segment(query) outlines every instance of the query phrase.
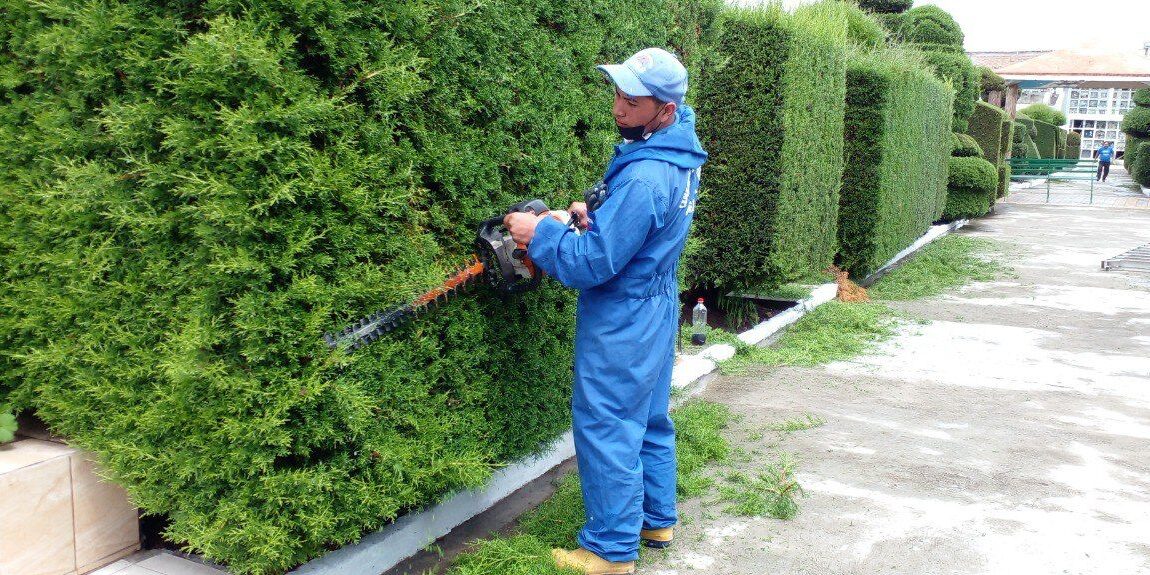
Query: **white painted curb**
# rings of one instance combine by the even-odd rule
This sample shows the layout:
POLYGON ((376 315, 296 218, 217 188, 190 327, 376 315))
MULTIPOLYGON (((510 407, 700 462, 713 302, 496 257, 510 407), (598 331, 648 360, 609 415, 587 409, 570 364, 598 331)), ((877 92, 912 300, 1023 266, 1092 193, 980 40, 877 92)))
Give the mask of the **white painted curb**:
POLYGON ((1140 189, 1143 194, 1147 196, 1150 196, 1150 187, 1143 186, 1139 185, 1140 189))
MULTIPOLYGON (((353 544, 342 547, 297 568, 289 573, 301 575, 378 575, 415 554, 466 521, 485 511, 513 492, 539 477, 574 455, 573 435, 568 431, 549 446, 546 452, 514 463, 494 474, 486 486, 480 489, 463 491, 426 510, 402 516, 393 523, 353 544)), ((673 371, 673 387, 685 390, 688 396, 699 394, 706 388, 702 385, 691 386, 717 369, 719 363, 735 355, 735 348, 727 344, 715 344, 705 348, 697 354, 679 356, 673 371)), ((834 299, 837 294, 837 284, 829 283, 818 286, 799 304, 739 335, 739 339, 749 345, 758 344, 792 324, 817 307, 834 299)), ((882 272, 929 243, 966 224, 968 220, 960 220, 948 225, 933 226, 925 235, 893 258, 873 275, 882 272)))

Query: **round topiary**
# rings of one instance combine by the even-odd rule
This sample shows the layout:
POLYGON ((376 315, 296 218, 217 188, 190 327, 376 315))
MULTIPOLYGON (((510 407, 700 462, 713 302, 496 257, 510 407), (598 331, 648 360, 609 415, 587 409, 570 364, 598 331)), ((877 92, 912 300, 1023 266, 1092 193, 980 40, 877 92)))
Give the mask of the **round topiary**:
POLYGON ((1035 103, 1028 106, 1019 111, 1019 112, 1035 120, 1045 122, 1057 126, 1065 125, 1067 121, 1067 116, 1060 111, 1048 105, 1039 103, 1035 103))
POLYGON ((996 191, 998 180, 998 173, 996 167, 988 161, 977 157, 952 157, 949 161, 948 189, 981 192, 991 194, 996 191))
POLYGON ((1137 159, 1135 160, 1131 171, 1131 175, 1135 182, 1144 187, 1150 187, 1150 142, 1143 142, 1138 145, 1137 152, 1137 159))
POLYGON ((952 133, 952 150, 951 155, 955 157, 980 157, 984 156, 984 152, 975 139, 971 135, 956 133, 952 133))
POLYGON ((1121 126, 1122 131, 1132 136, 1140 138, 1150 138, 1150 108, 1138 106, 1128 111, 1123 118, 1121 126))
POLYGON ((1143 107, 1150 107, 1150 88, 1143 88, 1135 91, 1133 94, 1132 98, 1135 105, 1143 107))
POLYGON ((964 40, 964 35, 961 28, 949 13, 934 5, 925 5, 908 10, 905 14, 900 36, 903 41, 915 44, 950 47, 961 50, 964 40))
POLYGON ((881 13, 900 13, 909 10, 913 4, 913 0, 858 0, 859 7, 870 12, 881 13))

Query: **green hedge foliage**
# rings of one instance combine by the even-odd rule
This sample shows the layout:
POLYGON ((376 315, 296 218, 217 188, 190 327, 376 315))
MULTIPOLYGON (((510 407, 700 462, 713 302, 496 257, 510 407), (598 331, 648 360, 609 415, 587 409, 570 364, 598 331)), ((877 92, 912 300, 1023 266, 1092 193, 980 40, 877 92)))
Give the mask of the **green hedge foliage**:
MULTIPOLYGON (((0 290, 0 395, 38 414, 75 445, 91 451, 145 512, 169 516, 168 537, 241 573, 278 573, 463 486, 480 484, 501 462, 533 452, 568 426, 573 296, 554 286, 504 302, 479 289, 353 355, 327 350, 320 334, 434 286, 467 258, 476 223, 522 198, 541 197, 562 206, 598 177, 616 137, 609 114, 612 94, 592 65, 621 59, 646 45, 668 45, 693 55, 696 35, 709 29, 718 1, 656 2, 639 11, 621 1, 470 3, 452 0, 181 2, 15 2, 0 10, 0 259, 4 275, 0 290)), ((792 154, 827 137, 812 130, 786 150, 792 154)), ((813 61, 821 46, 795 49, 801 61, 813 61)), ((792 82, 791 89, 819 93, 825 87, 792 82)), ((841 150, 829 144, 821 155, 841 159, 841 150)))
POLYGON ((980 74, 968 56, 960 52, 956 53, 934 50, 925 51, 926 59, 932 64, 938 76, 945 81, 950 81, 955 90, 955 96, 953 105, 954 113, 952 130, 956 132, 966 132, 968 128, 968 120, 974 111, 980 88, 980 74))
POLYGON ((1037 120, 1032 121, 1038 134, 1034 139, 1040 158, 1057 158, 1061 156, 1057 152, 1057 143, 1059 128, 1051 124, 1037 120))
POLYGON ((891 51, 882 53, 853 54, 847 69, 847 100, 843 188, 839 208, 839 236, 841 265, 855 277, 865 277, 915 240, 941 215, 946 193, 947 161, 952 145, 950 130, 952 90, 934 76, 931 70, 911 53, 891 51))
POLYGON ((997 74, 990 68, 983 66, 979 66, 978 69, 981 77, 980 86, 981 92, 985 94, 992 91, 1005 92, 1007 88, 1006 83, 1004 78, 997 74))
POLYGON ((1135 91, 1132 95, 1133 103, 1137 106, 1150 108, 1150 88, 1142 88, 1135 91))
POLYGON ((949 220, 981 216, 988 213, 994 202, 998 187, 998 169, 984 159, 972 157, 951 157, 949 161, 949 171, 946 202, 942 219, 949 220))
POLYGON ((1061 126, 1067 123, 1067 118, 1065 114, 1058 110, 1045 104, 1034 103, 1018 111, 1035 120, 1045 122, 1057 126, 1061 126))
POLYGON ((1150 187, 1150 142, 1143 141, 1138 143, 1136 152, 1137 160, 1134 164, 1131 175, 1135 182, 1145 187, 1150 187))
POLYGON ((1003 137, 1002 130, 1003 126, 1007 124, 1008 116, 1002 109, 984 102, 976 102, 975 110, 969 121, 967 133, 977 142, 983 152, 982 156, 993 164, 997 165, 1004 161, 1003 146, 1004 139, 1008 144, 1009 139, 1003 137))
POLYGON ((1128 135, 1125 144, 1125 149, 1123 157, 1123 166, 1129 173, 1133 173, 1135 164, 1139 156, 1138 155, 1141 143, 1150 142, 1150 138, 1139 138, 1128 135))
POLYGON ((1009 163, 1003 163, 998 166, 998 180, 996 194, 996 198, 1005 198, 1009 192, 1009 183, 1011 175, 1011 169, 1009 163))
POLYGON ((982 148, 974 138, 966 134, 952 133, 952 147, 950 155, 958 157, 984 157, 984 153, 982 148))
POLYGON ((836 249, 837 206, 842 173, 845 78, 846 18, 841 5, 827 3, 804 7, 789 15, 776 6, 750 9, 729 8, 720 22, 723 32, 715 47, 717 59, 725 65, 711 67, 703 80, 699 103, 700 135, 710 157, 693 236, 703 242, 687 261, 689 275, 695 284, 731 288, 780 284, 826 268, 831 263, 836 249))
POLYGON ((886 28, 875 15, 849 5, 845 11, 847 22, 847 35, 852 44, 867 49, 880 49, 886 45, 889 33, 886 28))
POLYGON ((903 15, 902 24, 898 37, 905 42, 922 46, 924 49, 943 50, 961 54, 964 40, 964 35, 961 28, 950 14, 944 10, 934 5, 924 5, 907 10, 903 15))
POLYGON ((904 12, 910 9, 913 4, 913 0, 858 0, 858 4, 861 9, 871 12, 885 14, 895 14, 904 12))
POLYGON ((1075 131, 1069 131, 1066 136, 1067 140, 1065 154, 1065 158, 1072 159, 1078 159, 1081 155, 1081 135, 1075 131))
POLYGON ((1121 130, 1130 135, 1141 138, 1150 138, 1150 107, 1136 106, 1125 113, 1121 125, 1121 130))

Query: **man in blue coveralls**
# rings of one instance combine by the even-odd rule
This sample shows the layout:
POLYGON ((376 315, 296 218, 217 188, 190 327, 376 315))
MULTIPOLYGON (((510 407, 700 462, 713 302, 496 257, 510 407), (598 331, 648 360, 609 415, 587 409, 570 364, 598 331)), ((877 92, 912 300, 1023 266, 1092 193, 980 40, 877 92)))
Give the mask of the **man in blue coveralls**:
POLYGON ((1108 141, 1104 141, 1101 147, 1095 152, 1099 160, 1096 180, 1104 182, 1108 176, 1109 171, 1114 152, 1113 144, 1108 141))
POLYGON ((701 167, 707 156, 696 137, 694 111, 682 102, 687 89, 687 71, 673 55, 661 49, 648 47, 620 64, 597 67, 615 84, 613 117, 624 142, 618 145, 604 176, 607 194, 601 205, 589 212, 584 202, 573 203, 569 209, 583 230, 579 234, 553 218, 515 212, 504 221, 516 242, 526 244, 533 262, 564 285, 580 290, 578 299, 572 415, 576 451, 587 521, 578 534, 579 550, 553 550, 555 564, 591 575, 633 574, 640 541, 655 548, 670 545, 677 520, 674 429, 668 413, 679 309, 676 267, 695 211, 701 167))

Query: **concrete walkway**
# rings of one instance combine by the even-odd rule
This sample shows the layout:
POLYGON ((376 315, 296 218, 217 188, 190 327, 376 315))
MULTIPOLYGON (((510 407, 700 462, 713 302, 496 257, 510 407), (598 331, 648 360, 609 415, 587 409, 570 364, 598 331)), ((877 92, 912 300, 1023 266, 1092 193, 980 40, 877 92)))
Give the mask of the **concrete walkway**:
POLYGON ((734 574, 1118 574, 1150 573, 1150 272, 1101 272, 1099 261, 1150 241, 1150 211, 1007 204, 956 233, 1000 241, 1017 276, 969 287, 927 300, 894 305, 927 323, 907 325, 896 338, 868 356, 819 368, 760 368, 744 375, 714 379, 704 397, 730 405, 742 418, 730 436, 752 455, 736 467, 752 475, 782 450, 798 457, 798 478, 806 492, 797 517, 790 521, 732 516, 714 496, 687 502, 674 548, 648 554, 641 575, 734 574), (823 426, 790 434, 762 433, 767 424, 797 419, 809 413, 826 421, 823 426))
POLYGON ((1120 162, 1113 164, 1106 182, 1094 182, 1092 192, 1090 181, 1073 180, 1067 181, 1051 180, 1048 193, 1046 180, 1031 180, 1019 182, 1012 182, 1008 196, 1002 201, 1006 203, 1019 204, 1088 205, 1103 207, 1150 209, 1150 196, 1145 195, 1122 167, 1120 162))

